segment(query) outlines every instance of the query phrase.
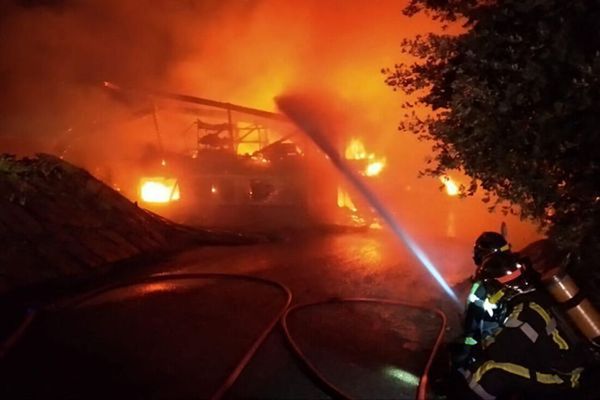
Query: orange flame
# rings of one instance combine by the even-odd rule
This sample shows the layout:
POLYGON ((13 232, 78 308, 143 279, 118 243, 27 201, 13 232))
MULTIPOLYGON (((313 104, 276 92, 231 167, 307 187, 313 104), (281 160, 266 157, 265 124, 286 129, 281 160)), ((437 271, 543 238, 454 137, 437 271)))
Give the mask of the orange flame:
POLYGON ((142 201, 149 203, 167 203, 180 200, 180 193, 179 186, 176 179, 172 178, 156 177, 150 178, 142 178, 140 184, 140 197, 142 201))
POLYGON ((449 196, 457 196, 460 192, 459 187, 455 181, 451 178, 448 176, 440 176, 440 181, 444 184, 446 192, 449 196))
POLYGON ((341 187, 338 187, 337 194, 337 204, 339 208, 347 208, 352 211, 356 213, 357 209, 352 200, 349 193, 341 187))
POLYGON ((352 139, 348 145, 345 150, 345 158, 349 160, 357 160, 366 159, 368 156, 365 149, 364 144, 358 139, 352 139))
POLYGON ((386 158, 378 158, 372 153, 367 153, 366 148, 360 139, 353 138, 345 149, 345 158, 348 160, 368 160, 368 164, 361 173, 369 177, 379 176, 386 164, 386 158))

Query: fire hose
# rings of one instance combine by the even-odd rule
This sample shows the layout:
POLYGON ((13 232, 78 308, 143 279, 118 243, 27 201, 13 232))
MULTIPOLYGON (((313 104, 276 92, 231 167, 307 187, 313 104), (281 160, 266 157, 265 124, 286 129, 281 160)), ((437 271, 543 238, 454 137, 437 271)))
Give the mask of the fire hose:
MULTIPOLYGON (((253 358, 266 339, 280 322, 285 338, 296 356, 309 370, 315 383, 334 398, 347 399, 351 398, 321 374, 306 356, 292 336, 287 321, 289 315, 298 310, 325 304, 357 302, 362 303, 396 305, 431 311, 440 317, 441 323, 440 329, 431 352, 419 381, 416 400, 426 400, 426 394, 428 373, 442 341, 446 325, 446 317, 440 310, 405 302, 372 298, 339 298, 312 303, 290 306, 292 299, 292 294, 291 290, 279 282, 248 275, 216 273, 183 273, 181 274, 160 274, 140 279, 105 286, 60 304, 53 304, 40 310, 55 310, 79 306, 88 301, 102 294, 118 289, 144 284, 176 280, 190 280, 215 279, 248 281, 267 285, 276 288, 284 293, 286 297, 285 304, 277 313, 244 354, 222 384, 211 397, 211 400, 220 400, 233 385, 253 358)), ((21 323, 8 338, 0 344, 0 359, 17 344, 31 325, 39 311, 29 310, 21 323)))
POLYGON ((425 400, 427 396, 428 375, 434 359, 442 343, 447 322, 445 314, 440 310, 435 308, 431 308, 407 302, 373 298, 336 298, 328 300, 291 306, 286 310, 281 319, 281 323, 284 334, 290 346, 296 355, 308 369, 315 380, 331 395, 335 398, 350 400, 353 398, 328 380, 308 358, 294 339, 289 329, 288 320, 289 315, 299 310, 329 304, 359 303, 378 304, 407 307, 424 310, 435 313, 440 319, 440 328, 422 374, 419 380, 419 384, 417 390, 417 400, 425 400))
POLYGON ((212 279, 235 280, 247 281, 264 284, 279 289, 285 294, 286 298, 285 304, 252 344, 229 374, 223 383, 210 398, 213 400, 220 400, 235 382, 252 359, 262 344, 273 330, 291 303, 292 297, 291 291, 281 283, 249 275, 228 274, 220 273, 188 273, 186 274, 160 274, 132 281, 107 286, 91 292, 67 304, 72 307, 80 305, 91 299, 96 297, 104 293, 114 290, 142 284, 153 283, 176 280, 189 280, 212 279))
POLYGON ((26 310, 25 315, 18 325, 7 337, 4 341, 0 342, 0 361, 8 351, 16 345, 16 344, 25 333, 28 329, 35 318, 37 314, 37 310, 30 308, 26 310))

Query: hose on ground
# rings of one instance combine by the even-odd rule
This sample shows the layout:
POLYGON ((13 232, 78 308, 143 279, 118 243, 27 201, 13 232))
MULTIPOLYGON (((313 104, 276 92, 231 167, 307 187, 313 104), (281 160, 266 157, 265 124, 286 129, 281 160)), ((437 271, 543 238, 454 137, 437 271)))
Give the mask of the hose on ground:
POLYGON ((37 314, 37 310, 31 308, 26 310, 26 312, 23 318, 19 323, 17 327, 8 335, 6 339, 0 342, 0 360, 14 347, 24 334, 27 330, 33 321, 37 314))
MULTIPOLYGON (((176 274, 159 274, 144 278, 106 286, 85 295, 68 304, 71 307, 75 307, 84 303, 89 300, 109 291, 144 284, 154 283, 166 281, 181 280, 217 279, 230 280, 240 280, 263 284, 276 288, 284 293, 286 297, 284 306, 279 310, 274 318, 269 322, 229 374, 223 383, 210 398, 212 400, 220 400, 232 386, 252 359, 262 344, 271 333, 277 325, 284 313, 290 306, 292 299, 292 294, 289 288, 278 282, 249 275, 217 273, 180 273, 176 274)), ((63 304, 62 307, 67 306, 63 304)))
MULTIPOLYGON (((438 309, 401 301, 372 298, 338 298, 317 302, 297 305, 290 307, 292 300, 292 293, 290 289, 279 282, 250 275, 218 273, 178 273, 176 274, 159 274, 144 278, 108 285, 84 294, 75 298, 48 306, 46 310, 56 310, 80 306, 87 301, 110 291, 143 284, 177 280, 195 280, 208 279, 241 280, 268 285, 276 288, 285 294, 286 300, 284 305, 271 320, 245 353, 223 383, 211 397, 211 400, 220 400, 233 385, 250 362, 266 339, 280 322, 285 337, 293 352, 308 369, 318 385, 328 394, 335 398, 344 399, 352 399, 348 395, 322 375, 306 356, 291 335, 288 324, 288 318, 291 313, 301 309, 325 304, 357 302, 364 303, 394 305, 415 308, 435 313, 441 320, 440 329, 430 355, 419 381, 416 400, 426 400, 428 373, 442 341, 447 321, 444 313, 438 309)), ((32 311, 27 314, 22 322, 6 341, 0 344, 0 358, 18 342, 27 330, 37 315, 37 311, 32 311)))
POLYGON ((416 400, 425 400, 427 396, 428 375, 435 357, 442 343, 447 323, 447 319, 445 315, 441 310, 412 303, 402 301, 372 298, 349 297, 351 298, 336 298, 323 301, 296 305, 288 308, 285 312, 281 319, 281 323, 284 334, 288 343, 298 358, 308 369, 313 378, 317 380, 317 382, 327 393, 335 398, 346 400, 350 400, 353 398, 347 394, 326 378, 309 359, 294 339, 289 328, 288 319, 291 314, 299 310, 319 306, 333 304, 356 303, 361 303, 393 305, 413 308, 432 312, 440 318, 440 328, 436 337, 434 344, 419 381, 416 400))

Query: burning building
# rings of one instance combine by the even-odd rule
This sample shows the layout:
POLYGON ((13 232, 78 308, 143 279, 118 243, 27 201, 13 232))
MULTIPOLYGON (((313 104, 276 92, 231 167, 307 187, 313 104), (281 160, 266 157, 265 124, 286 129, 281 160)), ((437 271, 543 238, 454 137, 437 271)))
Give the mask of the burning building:
MULTIPOLYGON (((326 156, 279 114, 252 108, 190 96, 159 92, 146 92, 123 89, 111 83, 105 83, 106 88, 119 95, 126 93, 152 103, 147 112, 146 130, 153 131, 154 143, 147 146, 134 175, 128 182, 110 182, 143 207, 177 221, 204 226, 266 229, 273 228, 340 225, 358 227, 367 227, 366 210, 331 167, 326 156), (186 145, 175 150, 170 142, 177 139, 165 134, 158 121, 169 117, 164 114, 175 114, 188 125, 178 136, 184 136, 186 145)), ((353 138, 346 144, 340 142, 340 152, 360 174, 368 179, 379 175, 385 164, 385 159, 366 152, 365 147, 359 139, 353 138)))

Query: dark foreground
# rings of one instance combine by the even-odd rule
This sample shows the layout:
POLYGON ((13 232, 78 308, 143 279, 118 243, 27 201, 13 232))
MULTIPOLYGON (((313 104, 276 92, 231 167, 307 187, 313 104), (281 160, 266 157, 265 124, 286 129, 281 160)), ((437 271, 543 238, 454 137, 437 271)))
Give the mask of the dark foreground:
MULTIPOLYGON (((258 282, 216 279, 167 279, 126 286, 88 297, 69 300, 53 311, 41 312, 20 342, 0 363, 0 398, 208 398, 217 391, 256 339, 285 306, 286 294, 281 289, 258 282)), ((198 248, 151 267, 148 273, 203 273, 212 272, 253 275, 280 282, 292 291, 294 304, 323 301, 335 297, 371 297, 403 300, 445 309, 452 325, 457 311, 405 250, 382 231, 362 234, 296 238, 285 242, 251 246, 198 248)), ((358 398, 415 398, 418 382, 440 327, 440 319, 433 313, 404 306, 363 303, 329 303, 299 310, 288 316, 289 331, 307 358, 333 383, 350 396, 358 398)), ((224 397, 233 398, 326 398, 330 395, 315 383, 286 343, 281 329, 277 326, 224 397)), ((444 242, 444 253, 432 254, 454 281, 461 279, 461 263, 468 266, 468 247, 444 242)))

